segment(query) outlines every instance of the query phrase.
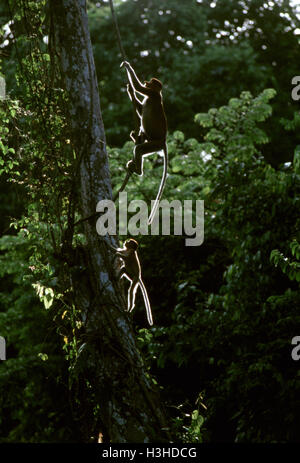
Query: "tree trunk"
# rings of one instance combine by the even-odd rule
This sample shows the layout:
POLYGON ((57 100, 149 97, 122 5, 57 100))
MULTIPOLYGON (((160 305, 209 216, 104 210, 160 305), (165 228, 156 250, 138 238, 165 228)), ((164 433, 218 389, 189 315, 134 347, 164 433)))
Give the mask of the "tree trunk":
MULTIPOLYGON (((112 258, 102 237, 97 235, 95 221, 84 221, 84 231, 87 242, 84 252, 87 268, 86 277, 73 282, 73 286, 77 287, 76 309, 81 311, 85 324, 85 331, 77 359, 72 370, 73 398, 81 411, 76 415, 85 440, 89 440, 101 433, 104 437, 104 441, 117 442, 156 442, 169 440, 166 433, 164 416, 157 391, 148 375, 138 351, 132 326, 118 282, 114 278, 112 267, 112 258)), ((63 81, 69 100, 69 113, 72 138, 71 142, 76 148, 77 158, 81 159, 79 181, 80 207, 83 218, 94 213, 98 200, 112 199, 112 193, 105 139, 104 127, 101 115, 97 81, 88 26, 85 0, 50 0, 55 42, 55 52, 58 57, 63 81)))

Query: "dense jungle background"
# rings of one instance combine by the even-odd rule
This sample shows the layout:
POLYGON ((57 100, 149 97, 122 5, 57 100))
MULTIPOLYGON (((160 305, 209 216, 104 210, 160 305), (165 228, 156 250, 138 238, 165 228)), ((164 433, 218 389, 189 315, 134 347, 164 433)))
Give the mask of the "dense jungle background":
MULTIPOLYGON (((300 408, 300 363, 292 358, 292 339, 300 333, 300 214, 300 93, 291 79, 300 74, 300 7, 297 15, 297 2, 257 0, 114 0, 124 50, 141 80, 157 77, 163 82, 163 94, 168 123, 169 171, 164 199, 203 199, 205 206, 205 240, 200 247, 185 247, 185 236, 139 236, 139 253, 145 282, 153 309, 154 327, 148 328, 142 296, 137 292, 137 304, 132 316, 133 330, 147 371, 164 405, 172 439, 179 442, 299 442, 300 408)), ((0 211, 1 219, 0 258, 0 335, 6 339, 8 360, 0 362, 0 442, 71 442, 92 440, 97 432, 83 433, 82 428, 94 429, 106 395, 96 394, 92 386, 76 382, 74 366, 85 331, 76 303, 74 283, 88 277, 83 264, 76 264, 84 242, 84 228, 75 228, 68 255, 61 256, 67 224, 72 158, 67 125, 63 111, 66 96, 51 73, 55 43, 49 39, 53 21, 46 1, 8 1, 0 5, 1 42, 0 47, 1 73, 6 82, 6 99, 0 101, 0 211), (72 268, 72 283, 66 275, 66 268, 72 268)), ((113 190, 117 191, 124 177, 124 168, 134 148, 128 136, 132 128, 132 108, 126 92, 126 76, 120 66, 122 60, 108 1, 87 1, 87 7, 113 190)), ((143 177, 133 176, 127 186, 128 200, 154 198, 161 178, 162 162, 158 154, 145 159, 143 177)))

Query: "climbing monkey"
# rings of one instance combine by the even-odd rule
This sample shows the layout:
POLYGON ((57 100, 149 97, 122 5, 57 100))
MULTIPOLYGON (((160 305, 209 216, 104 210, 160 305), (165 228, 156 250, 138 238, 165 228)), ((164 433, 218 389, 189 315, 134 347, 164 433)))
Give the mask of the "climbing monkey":
POLYGON ((138 242, 131 238, 125 241, 123 248, 116 248, 107 243, 110 248, 115 252, 115 257, 120 257, 124 263, 124 264, 120 269, 117 276, 119 280, 124 276, 130 281, 130 285, 128 289, 128 304, 127 309, 130 313, 134 309, 135 303, 136 292, 139 286, 142 292, 146 309, 149 325, 153 325, 152 313, 150 304, 147 292, 141 277, 141 268, 139 260, 137 253, 138 242))
POLYGON ((148 224, 151 224, 159 203, 165 185, 167 173, 168 155, 166 142, 167 128, 167 122, 161 93, 162 89, 162 84, 158 79, 153 78, 148 82, 146 80, 144 85, 140 82, 130 64, 126 60, 120 65, 125 67, 128 75, 129 83, 127 87, 128 94, 134 106, 135 111, 136 125, 135 131, 132 131, 130 135, 135 144, 133 160, 129 161, 126 166, 129 172, 143 175, 143 157, 153 153, 163 151, 164 163, 164 168, 162 178, 156 199, 148 220, 148 224), (142 102, 137 98, 136 93, 143 94, 144 98, 142 102))

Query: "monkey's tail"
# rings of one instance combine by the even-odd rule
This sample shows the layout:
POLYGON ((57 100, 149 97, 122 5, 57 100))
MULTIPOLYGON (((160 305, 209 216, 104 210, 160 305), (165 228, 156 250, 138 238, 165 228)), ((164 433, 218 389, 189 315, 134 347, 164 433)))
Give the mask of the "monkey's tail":
POLYGON ((143 296, 147 314, 147 318, 150 326, 154 325, 153 324, 152 313, 150 304, 147 292, 143 282, 141 279, 139 279, 139 283, 143 296))
POLYGON ((164 162, 163 173, 160 185, 156 199, 148 220, 148 224, 149 226, 152 222, 156 212, 165 186, 167 174, 168 160, 168 154, 167 145, 165 142, 163 150, 164 154, 164 162))

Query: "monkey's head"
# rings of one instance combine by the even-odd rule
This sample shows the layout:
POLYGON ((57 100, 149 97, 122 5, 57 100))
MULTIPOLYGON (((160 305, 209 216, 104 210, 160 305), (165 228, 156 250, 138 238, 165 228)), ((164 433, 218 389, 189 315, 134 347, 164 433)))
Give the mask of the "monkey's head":
POLYGON ((125 241, 125 245, 127 249, 131 249, 135 251, 136 251, 138 247, 138 242, 131 238, 125 241))
POLYGON ((159 93, 162 89, 162 84, 158 79, 154 78, 153 78, 149 81, 151 82, 145 81, 145 85, 146 87, 151 89, 159 93))

